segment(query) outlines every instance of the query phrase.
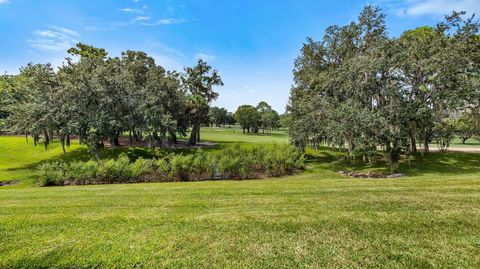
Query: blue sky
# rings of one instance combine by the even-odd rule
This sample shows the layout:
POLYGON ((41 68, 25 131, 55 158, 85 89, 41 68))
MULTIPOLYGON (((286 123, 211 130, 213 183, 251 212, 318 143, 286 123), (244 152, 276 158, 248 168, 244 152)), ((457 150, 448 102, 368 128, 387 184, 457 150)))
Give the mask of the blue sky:
POLYGON ((81 42, 105 48, 112 57, 127 49, 145 51, 156 59, 157 63, 169 69, 181 70, 185 65, 193 65, 198 58, 202 58, 218 69, 226 86, 217 89, 221 95, 214 105, 224 106, 232 112, 240 104, 255 104, 264 99, 280 112, 284 112, 292 81, 293 62, 307 36, 320 39, 326 27, 335 24, 344 25, 355 19, 366 4, 380 5, 388 15, 387 26, 391 36, 398 36, 405 30, 424 25, 433 25, 454 9, 480 13, 480 0, 340 0, 332 1, 310 0, 202 0, 194 1, 152 0, 29 0, 0 0, 0 72, 18 73, 18 68, 29 62, 40 63, 50 62, 55 66, 59 66, 66 55, 66 50, 77 42, 81 42))

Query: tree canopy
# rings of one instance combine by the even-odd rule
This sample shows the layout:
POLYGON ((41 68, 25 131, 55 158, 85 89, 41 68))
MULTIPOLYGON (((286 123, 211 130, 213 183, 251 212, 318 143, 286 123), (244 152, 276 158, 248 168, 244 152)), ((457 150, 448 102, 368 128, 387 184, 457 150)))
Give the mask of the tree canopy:
POLYGON ((398 38, 390 38, 386 30, 385 17, 380 8, 368 6, 360 14, 357 21, 344 26, 335 25, 327 28, 323 39, 318 41, 308 38, 295 62, 294 81, 287 110, 291 116, 290 127, 290 137, 293 144, 300 148, 325 144, 347 148, 351 156, 360 155, 367 159, 375 154, 378 148, 384 148, 390 155, 392 161, 398 160, 399 151, 416 152, 419 146, 428 151, 428 143, 446 133, 437 131, 445 128, 445 118, 451 117, 473 104, 478 105, 480 87, 478 86, 480 55, 479 23, 473 18, 465 18, 463 12, 456 12, 434 27, 422 27, 407 31, 398 38))
POLYGON ((46 148, 54 135, 59 138, 64 149, 68 147, 71 135, 78 137, 81 143, 87 145, 90 152, 97 157, 106 140, 113 146, 119 146, 119 138, 122 133, 128 132, 131 144, 135 140, 146 140, 151 147, 161 146, 162 142, 177 143, 177 134, 186 135, 189 126, 193 126, 190 143, 199 141, 199 127, 208 113, 210 102, 219 97, 212 87, 224 85, 217 71, 200 59, 195 67, 186 67, 183 73, 165 70, 162 66, 157 65, 152 57, 141 51, 125 51, 118 57, 107 57, 107 50, 80 43, 67 51, 78 60, 68 58, 56 73, 50 64, 29 64, 22 69, 19 76, 1 76, 0 87, 1 100, 0 117, 10 130, 24 133, 33 137, 34 144, 42 139, 46 148))

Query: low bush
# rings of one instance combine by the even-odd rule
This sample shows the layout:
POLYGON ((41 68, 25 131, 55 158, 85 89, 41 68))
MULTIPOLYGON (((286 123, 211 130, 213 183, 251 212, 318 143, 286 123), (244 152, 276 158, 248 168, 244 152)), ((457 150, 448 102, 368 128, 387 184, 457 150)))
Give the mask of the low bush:
POLYGON ((199 149, 196 154, 187 155, 179 154, 171 154, 161 159, 146 159, 140 158, 132 162, 127 155, 122 154, 116 159, 103 160, 97 163, 93 161, 65 163, 59 162, 45 163, 39 166, 38 180, 41 186, 64 185, 72 185, 139 182, 160 181, 185 181, 215 179, 241 179, 258 178, 268 176, 278 176, 290 174, 297 170, 304 168, 304 159, 303 154, 292 147, 287 145, 277 145, 271 146, 265 145, 253 146, 234 144, 218 151, 209 153, 199 149))
POLYGON ((39 172, 38 174, 39 178, 39 181, 42 186, 46 186, 63 185, 64 182, 67 177, 66 172, 66 168, 64 163, 60 162, 53 162, 51 163, 45 163, 41 164, 38 168, 39 172))

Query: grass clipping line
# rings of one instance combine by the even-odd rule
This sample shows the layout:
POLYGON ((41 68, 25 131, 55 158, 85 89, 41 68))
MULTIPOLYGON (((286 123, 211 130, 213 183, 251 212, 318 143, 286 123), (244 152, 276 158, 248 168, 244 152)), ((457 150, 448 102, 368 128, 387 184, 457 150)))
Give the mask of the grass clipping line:
POLYGON ((131 183, 142 182, 162 182, 237 179, 248 179, 268 177, 274 177, 292 174, 296 171, 304 169, 304 154, 289 145, 265 145, 245 146, 235 144, 213 152, 207 152, 200 149, 196 153, 188 155, 178 154, 172 154, 160 159, 146 159, 140 158, 133 161, 125 154, 121 154, 118 158, 100 161, 76 162, 67 163, 63 162, 55 162, 45 163, 39 166, 37 180, 41 186, 82 185, 95 184, 131 183))

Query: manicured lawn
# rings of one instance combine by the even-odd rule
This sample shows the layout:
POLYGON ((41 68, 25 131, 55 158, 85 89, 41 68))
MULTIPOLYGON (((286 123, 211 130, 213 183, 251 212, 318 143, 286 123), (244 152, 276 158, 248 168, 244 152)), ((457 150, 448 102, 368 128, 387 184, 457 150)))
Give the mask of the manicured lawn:
MULTIPOLYGON (((11 180, 22 180, 24 184, 31 184, 33 179, 32 175, 36 167, 43 161, 50 160, 62 154, 62 150, 60 145, 57 141, 53 143, 45 150, 43 143, 39 144, 35 147, 31 138, 30 137, 28 145, 24 137, 10 136, 0 136, 0 181, 11 180)), ((68 152, 78 151, 79 145, 74 140, 68 152)))
POLYGON ((452 142, 451 145, 453 147, 480 147, 480 137, 473 137, 469 139, 463 144, 461 143, 461 139, 457 137, 455 137, 452 142))
POLYGON ((233 128, 212 128, 206 127, 202 128, 201 139, 211 141, 228 143, 230 142, 253 143, 288 143, 288 136, 287 131, 283 130, 273 130, 271 135, 263 134, 261 129, 259 134, 246 134, 244 135, 241 128, 231 126, 233 128))
MULTIPOLYGON (((386 169, 382 161, 367 166, 345 161, 340 153, 322 150, 308 152, 311 157, 307 171, 290 177, 258 180, 82 186, 42 188, 38 187, 10 188, 0 187, 0 268, 71 268, 193 267, 290 268, 306 267, 355 268, 480 268, 480 155, 463 153, 433 153, 410 163, 404 161, 400 169, 410 177, 395 179, 356 179, 340 176, 335 171, 342 169, 386 169)), ((264 143, 287 141, 285 136, 247 136, 220 129, 211 131, 203 129, 202 139, 226 142, 238 141, 248 143, 256 139, 265 139, 264 143)), ((19 167, 38 162, 39 157, 32 157, 30 151, 26 151, 23 158, 15 153, 19 167)), ((74 149, 66 158, 88 158, 82 149, 74 149)), ((146 150, 130 149, 132 154, 147 154, 146 150)), ((12 173, 2 161, 2 173, 12 173)), ((52 147, 47 154, 55 155, 52 147)), ((18 170, 28 174, 30 170, 18 170)), ((9 160, 8 155, 0 161, 9 160)))
POLYGON ((388 180, 364 180, 343 178, 326 171, 312 171, 294 177, 268 180, 112 185, 0 190, 0 266, 5 268, 26 267, 131 267, 135 266, 156 267, 354 267, 426 268, 439 267, 464 268, 478 268, 480 264, 480 181, 478 173, 459 176, 428 177, 388 180))

